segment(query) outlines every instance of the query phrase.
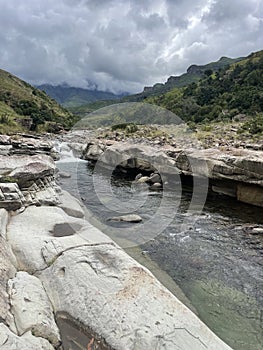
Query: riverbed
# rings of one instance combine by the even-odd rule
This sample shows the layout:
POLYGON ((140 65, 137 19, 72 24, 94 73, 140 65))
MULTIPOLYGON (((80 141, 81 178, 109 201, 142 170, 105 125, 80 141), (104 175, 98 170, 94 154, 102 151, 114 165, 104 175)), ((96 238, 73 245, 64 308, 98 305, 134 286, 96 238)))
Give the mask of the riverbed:
MULTIPOLYGON (((95 181, 92 167, 87 162, 72 160, 57 163, 58 168, 71 174, 71 178, 61 178, 59 183, 62 187, 81 199, 88 211, 89 219, 103 231, 114 239, 129 253, 133 256, 135 249, 159 266, 160 271, 165 271, 183 291, 186 296, 201 319, 221 338, 235 350, 261 350, 263 346, 263 297, 262 293, 263 281, 263 239, 262 234, 255 235, 251 233, 251 227, 258 225, 263 225, 263 209, 239 203, 228 197, 216 195, 209 195, 202 211, 190 215, 188 210, 192 195, 190 188, 184 187, 179 200, 175 205, 175 197, 166 193, 167 212, 163 210, 160 216, 160 224, 165 222, 163 230, 155 230, 150 224, 147 230, 147 224, 156 214, 162 202, 163 192, 149 192, 144 186, 136 195, 143 199, 135 212, 142 217, 143 222, 138 224, 110 222, 109 218, 117 215, 114 209, 114 201, 107 205, 109 198, 109 189, 106 184, 108 179, 104 174, 95 173, 95 181), (172 207, 176 207, 172 219, 170 216, 172 207)), ((121 212, 121 204, 130 201, 134 195, 133 180, 124 174, 115 174, 111 179, 111 188, 113 196, 116 200, 116 208, 121 212)))

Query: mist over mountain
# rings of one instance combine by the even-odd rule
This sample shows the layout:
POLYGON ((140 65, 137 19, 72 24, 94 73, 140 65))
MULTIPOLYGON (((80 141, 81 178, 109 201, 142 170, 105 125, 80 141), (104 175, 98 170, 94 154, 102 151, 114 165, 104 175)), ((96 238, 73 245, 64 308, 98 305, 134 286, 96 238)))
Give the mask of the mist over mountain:
POLYGON ((67 108, 71 108, 78 107, 84 104, 93 102, 101 100, 113 100, 118 99, 124 96, 126 94, 117 95, 111 92, 106 91, 102 91, 95 89, 87 89, 68 86, 67 84, 63 85, 54 86, 49 84, 44 84, 36 87, 39 89, 46 92, 52 98, 62 105, 67 108))

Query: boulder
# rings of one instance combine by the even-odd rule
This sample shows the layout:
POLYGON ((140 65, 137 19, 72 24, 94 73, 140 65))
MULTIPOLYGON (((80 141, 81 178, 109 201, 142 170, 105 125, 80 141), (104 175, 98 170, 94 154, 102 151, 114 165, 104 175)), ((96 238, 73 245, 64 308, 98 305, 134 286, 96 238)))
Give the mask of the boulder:
POLYGON ((84 151, 83 152, 83 159, 93 161, 97 161, 99 158, 103 153, 105 148, 104 145, 97 143, 89 143, 86 147, 84 151))
POLYGON ((34 276, 29 275, 27 272, 17 272, 16 276, 8 282, 11 307, 18 333, 18 335, 22 335, 30 330, 35 336, 47 339, 56 348, 61 342, 59 331, 55 322, 52 307, 40 280, 34 276))
POLYGON ((143 220, 139 215, 133 214, 127 214, 129 215, 124 215, 116 217, 109 218, 108 220, 111 221, 125 222, 138 223, 142 221, 143 220))
POLYGON ((66 251, 57 258, 52 265, 43 271, 39 271, 39 277, 43 283, 56 312, 66 314, 84 329, 88 329, 102 337, 110 348, 121 350, 143 349, 192 350, 230 350, 230 348, 214 334, 185 306, 164 287, 155 278, 148 270, 136 262, 121 249, 114 245, 99 244, 91 246, 77 247, 66 251))
POLYGON ((3 350, 39 350, 54 350, 54 347, 45 339, 41 339, 43 338, 33 336, 30 331, 26 333, 22 336, 20 337, 13 333, 8 327, 3 324, 0 324, 0 349, 3 350))
POLYGON ((157 183, 161 183, 162 181, 161 176, 157 173, 155 173, 151 175, 149 179, 149 182, 153 184, 157 183))
POLYGON ((143 176, 141 177, 135 181, 137 182, 135 183, 145 183, 149 182, 149 179, 151 179, 147 176, 143 176))
POLYGON ((157 182, 153 184, 152 184, 150 188, 150 189, 154 190, 158 190, 162 189, 162 184, 157 182))

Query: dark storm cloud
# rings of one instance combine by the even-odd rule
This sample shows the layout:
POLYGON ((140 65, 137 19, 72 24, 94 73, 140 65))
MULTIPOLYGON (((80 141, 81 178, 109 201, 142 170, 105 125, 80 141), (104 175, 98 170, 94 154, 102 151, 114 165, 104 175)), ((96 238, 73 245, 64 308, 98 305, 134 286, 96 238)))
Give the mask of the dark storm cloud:
POLYGON ((99 88, 115 91, 140 91, 144 85, 166 80, 169 75, 182 74, 191 63, 204 64, 223 55, 235 57, 248 54, 252 51, 262 49, 263 37, 262 0, 143 0, 44 0, 0 0, 0 67, 9 71, 33 83, 50 83, 57 84, 65 82, 70 85, 86 87, 90 84, 99 88))

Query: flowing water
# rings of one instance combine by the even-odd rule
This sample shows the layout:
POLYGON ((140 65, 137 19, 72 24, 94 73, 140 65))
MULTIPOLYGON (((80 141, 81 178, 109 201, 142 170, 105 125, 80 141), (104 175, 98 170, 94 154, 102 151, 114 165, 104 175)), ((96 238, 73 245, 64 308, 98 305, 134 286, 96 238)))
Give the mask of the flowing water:
MULTIPOLYGON (((250 226, 263 224, 263 210, 259 208, 239 203, 233 199, 226 197, 209 195, 202 212, 189 215, 188 210, 191 199, 191 192, 185 189, 180 197, 180 204, 172 219, 168 218, 170 211, 162 212, 162 219, 167 222, 163 230, 156 235, 152 234, 152 225, 147 230, 147 223, 155 214, 162 200, 162 192, 149 192, 147 198, 135 213, 142 217, 145 224, 118 223, 107 220, 117 214, 107 205, 108 193, 107 180, 103 174, 96 174, 96 186, 94 186, 93 172, 88 163, 82 162, 61 162, 57 164, 60 170, 71 173, 71 179, 60 179, 62 187, 81 199, 89 211, 90 217, 103 231, 124 246, 128 247, 127 242, 133 241, 132 233, 143 236, 140 246, 142 253, 158 264, 161 270, 166 271, 183 291, 188 298, 202 320, 221 338, 235 350, 263 350, 263 269, 263 235, 251 234, 250 226), (99 186, 100 200, 95 189, 99 186), (105 196, 102 204, 103 192, 105 196)), ((123 201, 129 201, 134 193, 131 179, 116 175, 111 178, 112 191, 115 196, 123 201)), ((174 197, 167 195, 167 209, 173 206, 174 197)), ((141 189, 141 196, 145 194, 145 189, 141 189)))

